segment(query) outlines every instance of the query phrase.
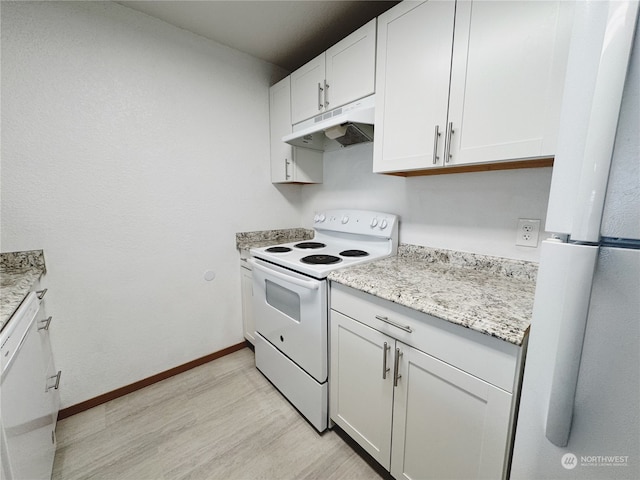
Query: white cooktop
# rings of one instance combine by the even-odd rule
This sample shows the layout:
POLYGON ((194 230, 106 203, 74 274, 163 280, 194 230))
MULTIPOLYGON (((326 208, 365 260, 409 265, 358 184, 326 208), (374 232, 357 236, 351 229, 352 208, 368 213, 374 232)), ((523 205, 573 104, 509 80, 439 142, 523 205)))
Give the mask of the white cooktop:
POLYGON ((273 246, 250 249, 252 256, 319 279, 325 278, 331 271, 389 256, 397 253, 398 217, 392 214, 371 211, 342 209, 319 212, 314 215, 314 225, 315 235, 313 239, 302 242, 292 242, 273 246), (327 264, 311 264, 303 262, 303 258, 317 255, 326 260, 327 256, 336 257, 339 261, 327 264), (367 256, 347 256, 344 252, 349 250, 361 250, 367 252, 367 256), (320 248, 302 248, 297 245, 315 242, 325 244, 320 248), (275 251, 274 247, 291 250, 284 252, 275 251))

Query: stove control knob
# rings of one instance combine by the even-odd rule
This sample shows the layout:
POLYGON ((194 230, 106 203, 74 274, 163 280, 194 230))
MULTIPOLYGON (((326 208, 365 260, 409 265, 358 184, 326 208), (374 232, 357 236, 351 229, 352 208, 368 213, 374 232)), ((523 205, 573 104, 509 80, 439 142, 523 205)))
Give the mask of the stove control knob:
POLYGON ((343 216, 341 221, 343 225, 344 224, 347 224, 349 222, 349 218, 346 214, 345 216, 343 216))
POLYGON ((320 218, 318 214, 315 214, 314 217, 314 222, 317 223, 319 222, 319 218, 320 218))
POLYGON ((380 223, 380 229, 383 230, 388 226, 388 223, 386 219, 382 219, 380 223))
POLYGON ((371 227, 373 228, 377 226, 378 224, 378 219, 374 217, 371 221, 370 224, 371 227))
POLYGON ((325 215, 321 213, 320 215, 319 213, 319 220, 320 222, 324 222, 326 220, 326 216, 325 215))

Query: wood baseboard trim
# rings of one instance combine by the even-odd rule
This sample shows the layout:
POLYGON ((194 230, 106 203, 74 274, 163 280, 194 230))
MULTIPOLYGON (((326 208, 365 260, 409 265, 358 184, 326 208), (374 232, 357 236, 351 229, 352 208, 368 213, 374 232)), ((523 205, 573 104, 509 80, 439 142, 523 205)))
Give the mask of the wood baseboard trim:
POLYGON ((552 167, 554 162, 554 158, 545 158, 539 159, 501 162, 482 164, 478 164, 455 166, 440 167, 427 169, 402 172, 381 172, 388 175, 408 177, 434 175, 462 173, 505 170, 531 168, 537 168, 552 167))
POLYGON ((115 399, 163 380, 184 372, 247 347, 249 343, 245 341, 231 346, 205 356, 199 358, 125 386, 90 399, 60 410, 58 414, 58 420, 61 420, 99 405, 115 399))

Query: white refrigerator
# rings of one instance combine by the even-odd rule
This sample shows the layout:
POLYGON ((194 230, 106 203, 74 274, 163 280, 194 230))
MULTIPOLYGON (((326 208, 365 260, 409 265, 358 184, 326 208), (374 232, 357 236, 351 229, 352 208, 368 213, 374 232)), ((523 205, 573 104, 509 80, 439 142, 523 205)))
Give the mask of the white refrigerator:
POLYGON ((577 2, 561 115, 558 142, 545 229, 556 235, 542 244, 538 280, 517 420, 510 479, 640 479, 640 88, 640 35, 636 33, 639 3, 626 1, 581 1, 577 2))

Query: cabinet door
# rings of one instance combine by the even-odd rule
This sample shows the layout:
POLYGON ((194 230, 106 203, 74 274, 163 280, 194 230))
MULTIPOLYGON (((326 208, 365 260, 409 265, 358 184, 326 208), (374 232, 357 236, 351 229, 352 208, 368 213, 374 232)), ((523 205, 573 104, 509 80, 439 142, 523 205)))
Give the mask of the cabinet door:
POLYGON ((374 93, 375 89, 375 59, 376 37, 376 20, 374 19, 326 51, 326 82, 324 96, 325 109, 330 110, 354 101, 374 93))
POLYGON ((255 324, 253 316, 252 303, 253 292, 252 273, 250 269, 248 268, 241 267, 241 289, 242 311, 244 338, 253 344, 255 344, 255 324))
POLYGON ((449 119, 453 132, 447 163, 453 165, 554 156, 555 144, 570 32, 570 15, 573 2, 533 1, 506 2, 502 1, 460 1, 456 10, 455 33, 452 68, 449 119))
POLYGON ((444 134, 446 123, 454 22, 455 2, 430 0, 420 4, 416 2, 403 2, 378 17, 378 31, 376 81, 376 126, 373 168, 375 172, 403 171, 442 166, 444 151, 444 134))
POLYGON ((375 330, 337 312, 332 309, 331 313, 330 394, 330 417, 338 425, 368 452, 372 457, 388 470, 390 465, 391 431, 393 392, 393 378, 392 351, 395 340, 375 330), (385 362, 389 371, 382 372, 385 362))
POLYGON ((279 183, 292 180, 287 178, 288 170, 288 166, 292 161, 292 146, 282 141, 282 137, 292 132, 290 88, 290 76, 277 83, 270 88, 270 148, 271 170, 271 179, 272 183, 279 183))
POLYGON ((289 182, 302 183, 323 183, 323 152, 315 150, 298 147, 293 147, 293 163, 285 168, 285 172, 289 182))
POLYGON ((323 53, 295 71, 291 75, 291 117, 293 125, 298 123, 319 113, 324 110, 324 92, 325 70, 325 53, 323 53))
POLYGON ((398 342, 401 354, 399 366, 400 377, 395 393, 393 419, 393 446, 391 472, 396 479, 406 478, 437 479, 503 478, 512 395, 429 355, 398 342))

